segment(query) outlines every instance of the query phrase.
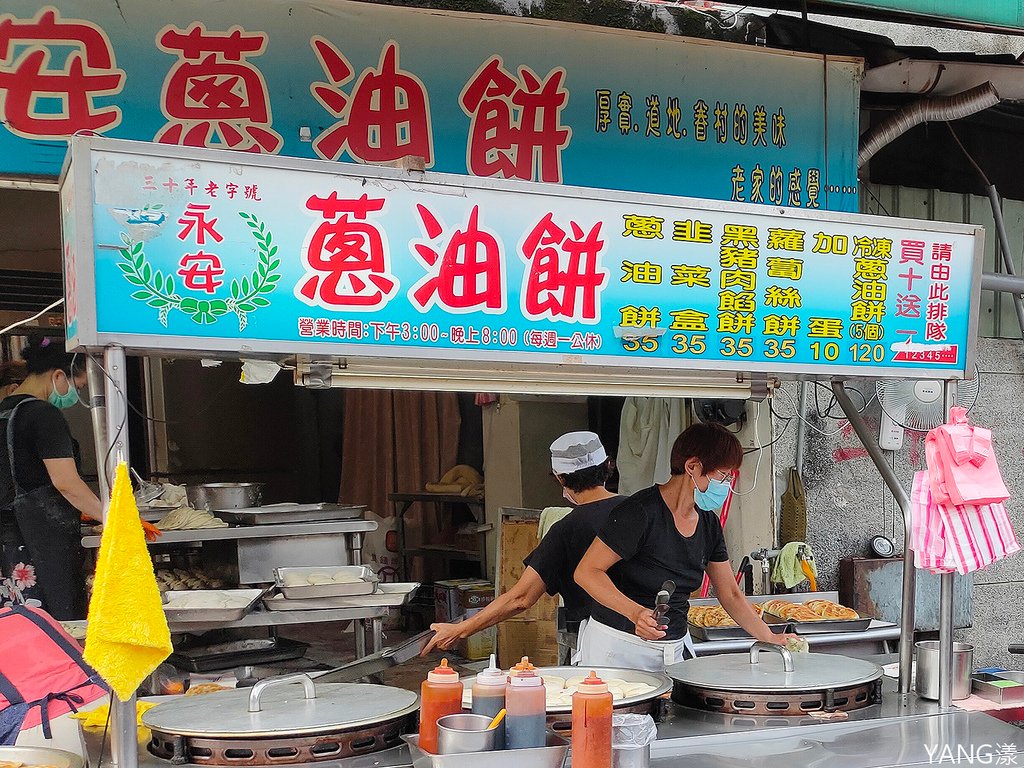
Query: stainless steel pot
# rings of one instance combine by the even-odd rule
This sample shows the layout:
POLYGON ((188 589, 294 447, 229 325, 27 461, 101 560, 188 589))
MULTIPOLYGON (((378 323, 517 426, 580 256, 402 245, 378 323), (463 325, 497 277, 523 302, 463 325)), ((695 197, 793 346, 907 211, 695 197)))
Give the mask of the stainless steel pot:
MULTIPOLYGON (((939 700, 940 654, 938 641, 921 641, 916 643, 916 676, 915 689, 919 696, 933 700, 939 700)), ((971 677, 973 669, 973 659, 974 645, 966 643, 953 643, 953 676, 951 684, 951 699, 956 700, 967 699, 971 693, 971 677)))
POLYGON ((186 486, 186 496, 189 503, 193 508, 210 510, 231 509, 237 509, 262 506, 263 483, 207 483, 186 486))

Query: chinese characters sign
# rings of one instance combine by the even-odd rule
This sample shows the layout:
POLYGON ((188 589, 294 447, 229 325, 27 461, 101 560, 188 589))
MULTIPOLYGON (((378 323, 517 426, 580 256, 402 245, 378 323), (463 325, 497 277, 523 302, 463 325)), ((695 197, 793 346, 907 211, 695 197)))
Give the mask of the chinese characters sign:
POLYGON ((501 17, 481 17, 335 0, 328 4, 135 0, 60 0, 44 6, 28 0, 6 0, 0 7, 0 174, 58 175, 68 136, 80 132, 173 145, 359 163, 387 163, 409 156, 421 157, 432 171, 812 209, 855 211, 860 62, 849 59, 773 52, 760 48, 501 17))
POLYGON ((83 138, 73 140, 71 170, 82 187, 72 191, 92 212, 92 221, 74 223, 78 291, 95 284, 95 293, 68 297, 78 312, 78 344, 97 346, 111 341, 146 349, 272 352, 560 364, 749 372, 953 377, 970 369, 975 334, 981 230, 959 225, 837 214, 781 214, 752 206, 591 191, 555 185, 524 185, 431 174, 422 179, 392 171, 305 161, 228 160, 203 150, 168 149, 156 158, 149 145, 83 138))

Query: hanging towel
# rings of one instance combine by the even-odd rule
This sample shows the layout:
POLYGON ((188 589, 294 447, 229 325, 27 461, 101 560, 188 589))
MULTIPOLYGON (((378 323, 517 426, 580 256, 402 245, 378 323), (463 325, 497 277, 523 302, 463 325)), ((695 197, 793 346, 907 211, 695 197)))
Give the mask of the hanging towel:
POLYGON ((574 508, 568 507, 546 507, 541 513, 539 520, 538 531, 538 539, 543 539, 552 526, 572 512, 574 508))
MULTIPOLYGON (((799 555, 801 547, 805 547, 808 554, 811 554, 810 547, 803 542, 798 541, 789 543, 782 547, 773 567, 771 578, 773 582, 783 584, 788 590, 808 579, 801 564, 801 559, 799 555)), ((817 569, 813 557, 809 564, 813 573, 817 578, 817 569)))
POLYGON ((122 701, 128 700, 142 682, 172 651, 169 631, 145 538, 133 495, 126 464, 122 462, 118 467, 98 556, 93 593, 89 608, 85 659, 111 687, 122 701))
POLYGON ((671 471, 671 449, 677 437, 688 426, 686 400, 679 398, 626 397, 620 420, 619 448, 616 459, 616 465, 619 475, 618 492, 625 497, 658 483, 668 482, 671 471))

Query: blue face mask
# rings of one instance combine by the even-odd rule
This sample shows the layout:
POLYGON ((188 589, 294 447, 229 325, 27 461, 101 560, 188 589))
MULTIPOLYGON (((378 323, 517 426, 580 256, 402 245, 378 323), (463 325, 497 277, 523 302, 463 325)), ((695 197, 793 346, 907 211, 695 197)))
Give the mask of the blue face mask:
POLYGON ((70 408, 79 402, 79 394, 73 382, 68 378, 68 392, 62 395, 58 390, 55 381, 53 382, 54 386, 48 398, 48 402, 58 408, 63 409, 70 408))
POLYGON ((694 496, 696 505, 700 508, 709 511, 716 510, 722 507, 729 495, 731 488, 729 481, 709 478, 709 484, 706 491, 701 491, 695 483, 694 496))

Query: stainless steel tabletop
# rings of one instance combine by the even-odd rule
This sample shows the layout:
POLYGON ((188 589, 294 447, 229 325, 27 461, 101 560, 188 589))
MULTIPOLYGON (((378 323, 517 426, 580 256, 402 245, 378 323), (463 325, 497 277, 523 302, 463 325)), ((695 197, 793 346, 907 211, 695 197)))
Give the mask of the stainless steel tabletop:
MULTIPOLYGON (((314 523, 296 523, 173 531, 165 531, 155 543, 160 544, 183 543, 222 540, 258 539, 299 536, 364 533, 376 530, 378 524, 372 521, 358 520, 343 520, 339 521, 314 523)), ((82 546, 87 549, 99 547, 101 535, 89 535, 82 538, 82 546)))
POLYGON ((691 659, 669 666, 665 673, 676 681, 699 688, 742 692, 811 691, 858 686, 877 680, 882 676, 882 669, 874 662, 837 655, 812 653, 792 653, 792 671, 785 671, 783 658, 775 652, 763 651, 758 655, 756 663, 752 662, 750 654, 729 654, 691 659))

